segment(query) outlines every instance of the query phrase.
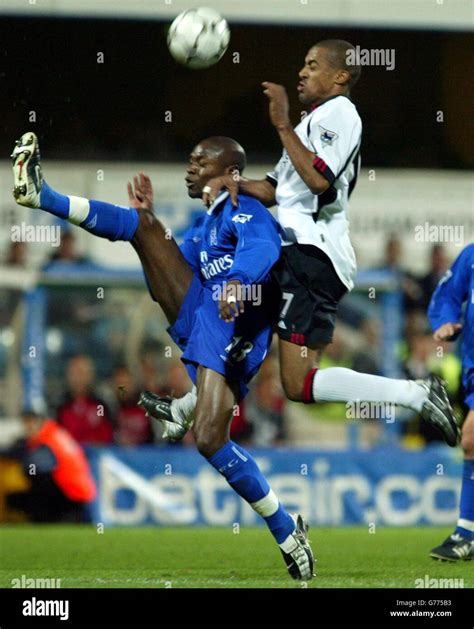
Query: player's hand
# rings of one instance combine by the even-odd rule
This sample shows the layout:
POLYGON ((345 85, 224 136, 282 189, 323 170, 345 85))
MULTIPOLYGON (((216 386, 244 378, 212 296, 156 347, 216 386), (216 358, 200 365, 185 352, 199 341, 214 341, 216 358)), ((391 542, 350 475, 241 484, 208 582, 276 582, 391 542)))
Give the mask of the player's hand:
POLYGON ((142 172, 133 177, 133 186, 129 181, 127 184, 127 188, 130 206, 138 210, 153 211, 153 189, 150 178, 142 172))
POLYGON ((269 82, 263 82, 262 85, 264 88, 264 94, 269 98, 269 113, 272 124, 278 129, 282 129, 291 125, 289 117, 289 104, 286 90, 283 86, 269 82))
POLYGON ((235 208, 238 204, 238 199, 239 183, 241 178, 237 170, 235 173, 210 179, 204 187, 202 199, 205 206, 210 207, 217 197, 223 188, 229 192, 232 204, 235 208))
POLYGON ((439 341, 446 341, 454 336, 462 329, 463 325, 459 323, 446 323, 441 326, 434 332, 433 336, 434 340, 439 341))
POLYGON ((224 282, 219 303, 219 317, 226 322, 233 322, 240 314, 244 312, 244 304, 241 298, 242 297, 241 282, 238 280, 232 280, 228 282, 224 282))

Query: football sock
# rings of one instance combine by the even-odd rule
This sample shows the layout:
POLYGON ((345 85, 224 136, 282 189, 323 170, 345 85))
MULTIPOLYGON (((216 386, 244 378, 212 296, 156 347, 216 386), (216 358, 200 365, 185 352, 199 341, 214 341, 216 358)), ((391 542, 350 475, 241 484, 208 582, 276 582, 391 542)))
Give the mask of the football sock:
POLYGON ((193 386, 192 390, 180 398, 173 399, 171 403, 171 413, 174 419, 179 423, 187 423, 189 420, 194 418, 194 413, 197 401, 197 390, 195 386, 193 386))
POLYGON ((463 537, 468 539, 474 542, 474 459, 468 459, 464 459, 462 484, 460 500, 460 517, 457 524, 456 533, 458 533, 463 537))
POLYGON ((332 368, 312 370, 314 374, 311 387, 305 386, 305 390, 309 390, 312 394, 311 398, 303 401, 330 401, 353 402, 357 401, 374 402, 388 402, 411 408, 420 412, 428 396, 428 392, 422 386, 411 380, 401 380, 360 373, 346 368, 330 367, 332 368))
POLYGON ((118 240, 130 241, 133 237, 138 226, 139 218, 137 210, 131 207, 120 206, 104 202, 72 196, 63 195, 53 190, 47 183, 43 182, 40 197, 40 208, 83 228, 93 234, 113 241, 118 240))
POLYGON ((230 441, 208 459, 209 463, 220 473, 224 476, 231 487, 260 515, 264 518, 268 527, 278 544, 284 543, 295 529, 295 522, 282 506, 252 457, 249 453, 234 442, 230 441))

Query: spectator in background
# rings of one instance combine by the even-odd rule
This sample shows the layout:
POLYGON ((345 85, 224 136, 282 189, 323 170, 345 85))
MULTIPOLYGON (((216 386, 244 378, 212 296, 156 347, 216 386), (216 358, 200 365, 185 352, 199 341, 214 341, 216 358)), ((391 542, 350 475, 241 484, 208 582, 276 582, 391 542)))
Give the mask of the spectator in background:
POLYGON ((422 310, 426 312, 432 296, 439 282, 449 267, 449 261, 444 246, 440 244, 434 244, 431 250, 430 257, 430 265, 429 272, 419 280, 419 282, 422 292, 421 300, 419 305, 422 310))
POLYGON ((22 416, 27 440, 15 447, 15 456, 21 459, 30 487, 27 491, 7 494, 7 507, 24 512, 34 522, 82 522, 85 518, 85 506, 96 497, 96 487, 86 458, 82 449, 67 431, 60 427, 54 420, 46 418, 44 413, 27 409, 22 416))
POLYGON ((252 445, 259 446, 266 446, 277 445, 285 439, 284 412, 286 400, 281 384, 279 374, 278 359, 272 355, 266 359, 257 375, 250 394, 246 401, 247 418, 252 428, 252 445))
POLYGON ((160 371, 158 365, 158 357, 157 352, 148 350, 140 353, 140 382, 139 386, 141 390, 148 390, 157 393, 161 390, 160 383, 160 371))
POLYGON ((67 365, 67 380, 68 388, 65 394, 64 399, 57 412, 57 417, 60 424, 82 445, 102 445, 111 443, 113 439, 113 427, 109 409, 103 401, 95 395, 93 390, 94 372, 94 367, 90 358, 84 355, 79 355, 70 359, 67 365))
POLYGON ((19 241, 14 241, 16 242, 11 242, 5 260, 5 265, 12 267, 25 268, 27 265, 27 243, 19 241))
POLYGON ((404 308, 407 312, 419 307, 420 302, 422 295, 422 290, 418 282, 415 277, 403 268, 402 263, 402 247, 401 242, 395 235, 391 235, 386 242, 385 251, 385 258, 381 269, 391 271, 398 275, 403 295, 404 308))
POLYGON ((150 421, 146 416, 143 408, 137 405, 139 394, 132 376, 129 370, 126 366, 117 366, 113 373, 112 380, 114 388, 115 420, 116 425, 115 440, 117 444, 125 446, 135 446, 152 442, 153 436, 150 421))
POLYGON ((239 404, 234 407, 233 417, 230 429, 230 436, 232 440, 242 445, 248 445, 253 444, 253 428, 247 417, 247 400, 242 400, 239 404))
POLYGON ((184 367, 179 359, 163 358, 163 366, 166 370, 166 378, 164 382, 161 386, 162 395, 169 395, 173 397, 181 397, 185 395, 191 387, 192 384, 184 367))
POLYGON ((408 356, 404 366, 404 370, 407 378, 414 380, 421 379, 425 379, 430 375, 429 364, 430 355, 433 349, 433 342, 430 333, 426 329, 422 332, 412 334, 408 342, 408 356))
POLYGON ((352 369, 359 372, 375 375, 382 375, 380 365, 379 355, 380 353, 380 329, 379 322, 375 319, 367 318, 362 324, 360 330, 363 336, 364 342, 364 347, 353 355, 352 369))
POLYGON ((51 263, 61 262, 79 264, 87 263, 88 259, 84 256, 82 256, 77 252, 76 243, 76 238, 73 232, 69 229, 61 225, 61 237, 59 246, 51 256, 45 266, 46 270, 51 263))

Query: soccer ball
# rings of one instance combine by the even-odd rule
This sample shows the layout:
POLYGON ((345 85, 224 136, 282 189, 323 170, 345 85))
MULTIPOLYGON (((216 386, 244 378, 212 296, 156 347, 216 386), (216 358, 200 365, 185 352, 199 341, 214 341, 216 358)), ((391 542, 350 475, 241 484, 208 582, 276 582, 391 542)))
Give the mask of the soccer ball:
POLYGON ((204 7, 196 9, 189 9, 178 15, 170 26, 167 39, 169 50, 176 61, 192 69, 202 69, 214 65, 224 54, 228 46, 230 38, 230 31, 226 20, 219 15, 215 10, 204 7))

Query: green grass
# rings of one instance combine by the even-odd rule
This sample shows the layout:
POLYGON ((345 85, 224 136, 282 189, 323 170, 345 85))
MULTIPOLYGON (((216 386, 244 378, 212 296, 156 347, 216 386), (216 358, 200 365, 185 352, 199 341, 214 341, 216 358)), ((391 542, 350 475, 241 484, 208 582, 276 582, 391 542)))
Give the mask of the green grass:
MULTIPOLYGON (((158 528, 106 529, 102 535, 89 526, 45 526, 18 525, 0 527, 0 587, 10 588, 12 578, 61 578, 61 587, 119 588, 208 587, 241 588, 302 587, 287 576, 283 561, 269 533, 264 529, 242 527, 239 535, 226 528, 158 528)), ((372 535, 365 527, 315 528, 309 532, 317 559, 317 577, 307 587, 328 588, 360 587, 381 588, 414 588, 416 578, 464 578, 464 588, 474 587, 474 562, 448 563, 436 562, 428 557, 429 550, 447 536, 449 529, 429 527, 403 529, 378 527, 372 535)))

